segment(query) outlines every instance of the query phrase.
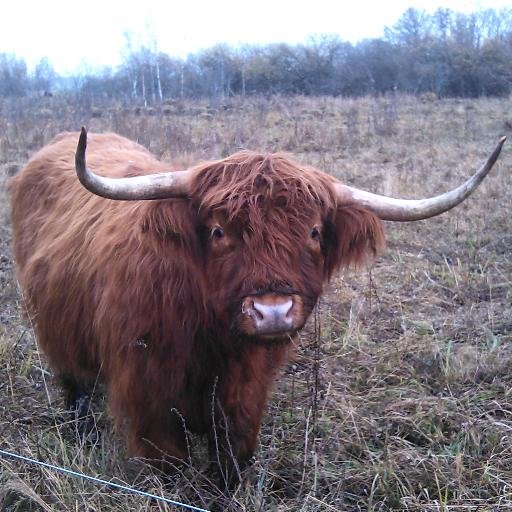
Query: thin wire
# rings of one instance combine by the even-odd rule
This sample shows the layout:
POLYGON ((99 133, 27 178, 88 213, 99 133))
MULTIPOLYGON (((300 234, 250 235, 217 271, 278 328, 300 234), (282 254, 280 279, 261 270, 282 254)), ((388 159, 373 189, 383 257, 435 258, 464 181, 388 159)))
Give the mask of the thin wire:
POLYGON ((0 455, 13 458, 61 472, 71 476, 77 477, 126 491, 168 503, 172 505, 181 507, 198 512, 210 512, 207 510, 182 503, 160 496, 142 491, 126 486, 118 484, 67 469, 16 454, 8 451, 0 450, 0 455))

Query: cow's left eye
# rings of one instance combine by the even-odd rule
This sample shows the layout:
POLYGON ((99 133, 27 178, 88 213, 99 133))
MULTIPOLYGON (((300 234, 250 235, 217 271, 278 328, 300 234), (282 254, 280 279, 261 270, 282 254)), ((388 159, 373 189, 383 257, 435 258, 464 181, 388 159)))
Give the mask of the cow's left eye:
POLYGON ((211 234, 212 239, 220 239, 224 237, 224 231, 221 226, 216 226, 212 229, 211 234))
POLYGON ((313 240, 319 240, 320 238, 320 232, 318 228, 316 226, 312 228, 311 233, 310 235, 313 240))

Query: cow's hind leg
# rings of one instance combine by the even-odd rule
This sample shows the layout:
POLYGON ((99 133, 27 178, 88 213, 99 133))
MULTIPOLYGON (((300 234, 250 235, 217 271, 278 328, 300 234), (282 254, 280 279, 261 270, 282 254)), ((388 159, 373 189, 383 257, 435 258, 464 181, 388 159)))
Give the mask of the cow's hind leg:
POLYGON ((95 422, 90 409, 90 395, 86 388, 82 385, 72 376, 68 374, 61 374, 59 378, 64 391, 64 397, 66 406, 75 417, 78 435, 83 438, 90 437, 95 430, 95 422))

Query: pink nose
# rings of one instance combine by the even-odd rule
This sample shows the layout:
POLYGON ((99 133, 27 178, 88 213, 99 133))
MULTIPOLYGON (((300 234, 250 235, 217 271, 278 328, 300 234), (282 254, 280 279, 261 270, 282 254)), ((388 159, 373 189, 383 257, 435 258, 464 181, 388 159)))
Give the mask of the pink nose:
POLYGON ((293 310, 294 302, 292 297, 270 293, 260 296, 250 296, 245 298, 242 304, 242 313, 251 317, 254 323, 256 330, 259 334, 274 334, 289 331, 293 325, 293 310))

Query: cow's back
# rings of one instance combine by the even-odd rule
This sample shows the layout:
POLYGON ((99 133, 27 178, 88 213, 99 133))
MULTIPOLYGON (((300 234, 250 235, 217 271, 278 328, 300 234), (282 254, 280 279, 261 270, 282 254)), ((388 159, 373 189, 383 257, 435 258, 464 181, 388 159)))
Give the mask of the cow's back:
MULTIPOLYGON (((138 246, 139 221, 145 206, 143 202, 112 201, 94 195, 82 187, 73 168, 78 133, 65 133, 59 135, 49 144, 32 157, 25 167, 10 183, 13 235, 13 246, 17 275, 22 289, 25 306, 33 322, 39 342, 49 357, 54 367, 76 374, 98 371, 98 337, 94 331, 100 313, 100 304, 109 292, 108 287, 123 282, 131 247, 138 246), (76 362, 76 368, 68 367, 76 362)), ((141 146, 114 134, 90 136, 88 151, 88 165, 100 174, 113 177, 146 174, 163 170, 163 165, 141 146)))
MULTIPOLYGON (((133 208, 133 204, 106 200, 90 193, 79 183, 74 167, 74 157, 79 134, 70 132, 57 135, 50 143, 33 156, 21 172, 10 181, 9 186, 11 197, 12 220, 14 235, 13 245, 20 278, 23 278, 23 270, 28 260, 37 248, 43 246, 46 252, 53 241, 74 239, 78 242, 78 232, 89 226, 92 218, 98 218, 101 224, 113 215, 122 220, 128 211, 133 208)), ((159 162, 143 147, 115 134, 90 135, 88 153, 88 164, 101 176, 119 177, 163 171, 165 167, 159 162)))

